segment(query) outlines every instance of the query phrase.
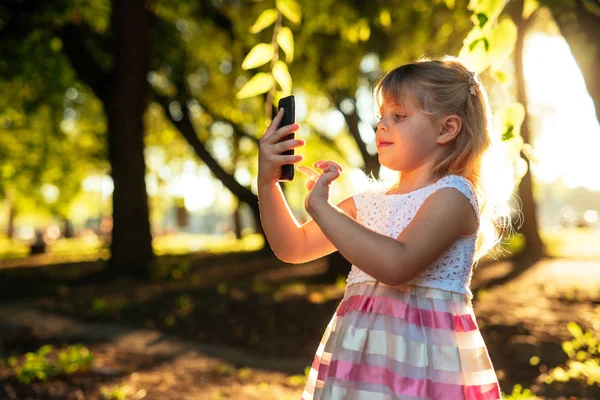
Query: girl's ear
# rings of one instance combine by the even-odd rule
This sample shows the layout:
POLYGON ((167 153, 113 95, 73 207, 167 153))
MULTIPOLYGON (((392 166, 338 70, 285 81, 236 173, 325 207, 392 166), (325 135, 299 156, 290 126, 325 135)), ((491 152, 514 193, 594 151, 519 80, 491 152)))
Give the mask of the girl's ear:
POLYGON ((442 144, 446 144, 450 142, 460 133, 462 126, 462 119, 457 115, 453 114, 445 117, 441 120, 441 130, 437 138, 437 143, 442 144))

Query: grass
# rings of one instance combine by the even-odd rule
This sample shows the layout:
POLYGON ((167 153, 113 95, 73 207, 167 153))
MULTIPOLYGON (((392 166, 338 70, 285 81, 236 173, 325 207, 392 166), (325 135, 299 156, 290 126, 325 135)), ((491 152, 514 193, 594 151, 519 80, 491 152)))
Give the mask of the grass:
POLYGON ((600 229, 586 228, 570 228, 556 227, 556 228, 545 230, 541 232, 542 241, 546 244, 549 255, 556 257, 577 258, 600 258, 600 229))
MULTIPOLYGON (((180 233, 153 238, 153 247, 156 255, 178 255, 199 252, 204 252, 212 254, 219 254, 257 250, 262 248, 264 242, 262 236, 258 234, 246 234, 239 240, 233 235, 205 235, 180 233)), ((108 259, 110 254, 108 248, 98 237, 84 237, 82 238, 60 239, 47 248, 47 252, 42 255, 37 256, 42 264, 49 264, 66 261, 75 262, 102 259, 108 259)), ((25 242, 12 241, 5 237, 0 237, 0 260, 19 260, 29 258, 29 247, 25 242)))
MULTIPOLYGON (((262 247, 264 242, 262 236, 258 234, 247 234, 238 240, 233 234, 217 235, 210 235, 179 233, 157 237, 153 239, 153 247, 156 255, 177 255, 201 252, 212 254, 219 254, 258 250, 262 247)), ((542 239, 547 246, 549 255, 555 257, 578 258, 600 258, 600 229, 584 228, 570 228, 557 227, 541 231, 542 239)), ((46 254, 38 256, 42 264, 50 264, 67 261, 72 262, 106 259, 110 256, 107 246, 97 237, 85 237, 83 238, 60 239, 50 246, 46 254)), ((0 236, 0 260, 18 260, 28 258, 30 249, 26 243, 8 240, 5 236, 0 236)), ((525 244, 521 236, 515 234, 505 246, 506 254, 517 254, 525 244)))

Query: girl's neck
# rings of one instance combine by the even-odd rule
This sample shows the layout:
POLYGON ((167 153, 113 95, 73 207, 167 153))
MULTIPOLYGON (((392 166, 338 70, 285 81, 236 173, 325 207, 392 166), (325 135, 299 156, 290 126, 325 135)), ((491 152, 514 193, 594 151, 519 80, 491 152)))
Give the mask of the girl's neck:
POLYGON ((408 172, 401 172, 398 183, 390 190, 389 189, 388 194, 402 194, 411 192, 417 190, 435 183, 430 176, 429 171, 425 171, 426 173, 419 171, 412 171, 408 172))

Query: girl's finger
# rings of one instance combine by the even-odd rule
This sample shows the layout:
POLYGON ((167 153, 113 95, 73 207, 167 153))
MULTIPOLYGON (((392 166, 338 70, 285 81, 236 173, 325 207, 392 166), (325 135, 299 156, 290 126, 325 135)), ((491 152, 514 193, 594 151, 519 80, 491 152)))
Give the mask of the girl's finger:
POLYGON ((315 167, 324 170, 328 168, 329 166, 333 166, 342 173, 343 169, 338 163, 328 160, 322 160, 320 161, 316 162, 312 165, 315 167))
POLYGON ((309 180, 306 182, 306 186, 308 190, 312 190, 313 189, 315 185, 315 181, 311 180, 309 180))
POLYGON ((283 155, 281 159, 281 161, 285 164, 295 164, 302 161, 305 158, 301 155, 283 155))
POLYGON ((278 111, 278 112, 265 132, 263 136, 263 137, 267 137, 271 135, 272 133, 276 131, 278 125, 283 117, 284 112, 283 108, 278 111))
POLYGON ((292 139, 277 143, 273 148, 272 147, 274 153, 280 154, 287 150, 303 146, 306 144, 305 140, 301 139, 292 139))
POLYGON ((334 167, 329 167, 328 169, 323 172, 319 178, 316 183, 322 182, 327 185, 331 183, 341 175, 340 171, 338 170, 334 167))
POLYGON ((269 144, 275 144, 281 141, 286 136, 298 130, 300 126, 296 123, 292 123, 294 124, 287 125, 278 129, 277 129, 266 137, 266 142, 269 144))
POLYGON ((312 180, 316 180, 319 178, 320 174, 316 171, 308 167, 301 165, 297 165, 296 168, 299 172, 305 175, 310 179, 312 180))

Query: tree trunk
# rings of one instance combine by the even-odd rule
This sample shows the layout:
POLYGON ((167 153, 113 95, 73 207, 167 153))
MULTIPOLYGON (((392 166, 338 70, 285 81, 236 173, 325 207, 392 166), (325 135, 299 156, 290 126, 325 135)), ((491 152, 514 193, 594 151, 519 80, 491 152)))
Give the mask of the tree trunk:
POLYGON ((105 273, 110 277, 129 276, 146 276, 153 257, 145 181, 144 138, 143 114, 145 110, 148 91, 147 75, 150 55, 149 26, 147 12, 144 0, 134 0, 122 1, 116 0, 112 2, 115 55, 110 96, 104 103, 108 120, 109 144, 109 157, 112 169, 111 174, 114 183, 113 202, 113 228, 110 248, 111 256, 105 273))
POLYGON ((242 223, 241 218, 241 214, 240 210, 241 204, 238 200, 234 210, 232 221, 233 223, 233 231, 237 239, 240 239, 242 236, 242 231, 241 227, 242 223))
MULTIPOLYGON (((537 209, 533 193, 533 185, 529 158, 525 157, 528 167, 527 172, 519 184, 518 193, 522 201, 523 223, 517 231, 525 236, 526 244, 524 251, 519 256, 528 259, 540 259, 544 254, 544 245, 540 237, 538 227, 537 209)), ((531 143, 530 133, 528 123, 528 102, 526 92, 523 65, 523 47, 528 25, 528 20, 524 20, 521 16, 523 11, 513 14, 513 20, 517 27, 517 38, 514 53, 514 63, 517 88, 517 101, 523 105, 525 109, 525 116, 521 128, 521 135, 525 143, 531 143)), ((522 7, 516 8, 522 10, 522 7)))
POLYGON ((8 219, 7 230, 6 234, 8 239, 12 239, 14 236, 15 226, 14 228, 15 212, 15 208, 14 203, 11 198, 8 198, 8 219))
POLYGON ((344 117, 351 135, 354 139, 360 152, 364 162, 364 171, 368 176, 372 175, 375 179, 379 179, 380 165, 377 154, 371 154, 367 151, 367 147, 361 138, 358 126, 360 118, 356 111, 356 110, 351 114, 346 114, 341 111, 344 117))
POLYGON ((74 236, 74 232, 73 225, 70 219, 66 217, 62 217, 63 223, 63 231, 62 236, 65 238, 73 238, 74 236))

